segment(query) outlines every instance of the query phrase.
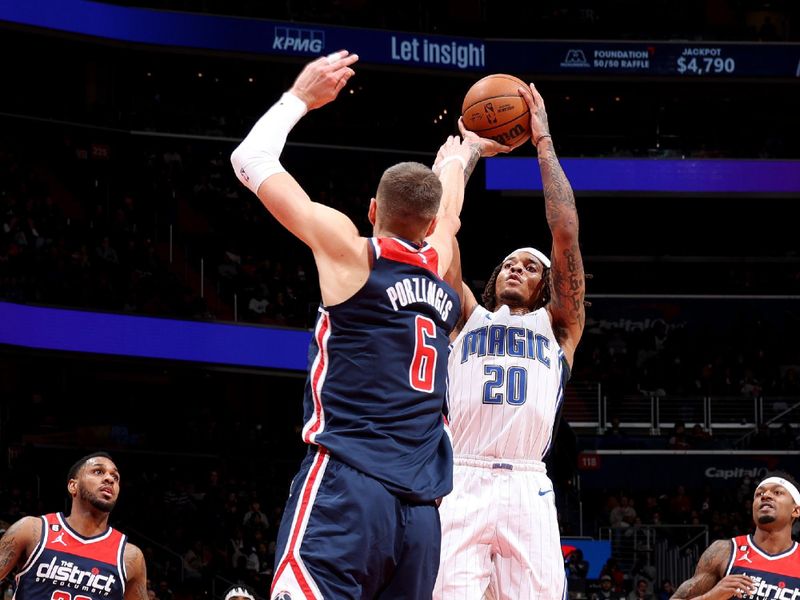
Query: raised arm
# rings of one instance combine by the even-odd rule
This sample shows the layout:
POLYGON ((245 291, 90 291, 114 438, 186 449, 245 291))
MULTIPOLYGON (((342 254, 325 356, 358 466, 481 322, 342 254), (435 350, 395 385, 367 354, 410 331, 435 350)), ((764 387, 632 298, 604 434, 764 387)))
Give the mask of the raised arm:
MULTIPOLYGON (((451 336, 458 334, 466 320, 478 304, 474 295, 462 278, 462 268, 459 243, 455 235, 458 230, 458 226, 453 230, 452 243, 452 257, 449 268, 443 278, 459 293, 461 304, 461 316, 451 336)), ((464 144, 470 148, 470 156, 463 174, 463 184, 465 189, 471 175, 478 163, 480 158, 494 156, 499 153, 509 153, 512 148, 487 138, 482 138, 473 132, 466 129, 463 119, 459 118, 458 125, 464 144)), ((445 157, 441 148, 433 165, 433 170, 438 173, 445 157)), ((460 226, 460 219, 457 224, 460 226)))
POLYGON ((243 184, 256 194, 262 203, 281 224, 311 248, 321 272, 337 272, 345 277, 330 277, 331 281, 320 281, 324 302, 330 304, 341 300, 340 295, 348 292, 338 289, 338 282, 353 279, 350 269, 368 268, 366 261, 366 243, 351 220, 339 211, 312 201, 296 180, 280 165, 279 158, 290 130, 308 111, 321 107, 334 100, 354 73, 350 66, 358 60, 358 56, 342 51, 318 59, 306 65, 288 92, 259 120, 245 139, 232 153, 231 162, 237 176, 243 184))
POLYGON ((24 517, 10 526, 0 540, 0 582, 13 570, 28 558, 39 541, 41 534, 42 521, 35 517, 24 517))
POLYGON ((125 545, 124 560, 127 576, 124 600, 148 600, 146 567, 143 554, 139 548, 129 543, 125 545))
POLYGON ((693 576, 681 584, 670 600, 727 600, 733 597, 741 598, 744 594, 752 594, 754 584, 750 577, 743 575, 724 575, 731 556, 732 545, 729 540, 718 540, 712 543, 709 547, 701 556, 693 576))
POLYGON ((439 274, 452 285, 455 285, 448 273, 452 275, 451 269, 455 236, 461 225, 460 216, 464 199, 464 180, 472 171, 480 156, 478 151, 456 136, 449 136, 438 152, 433 168, 442 183, 442 197, 436 219, 435 229, 426 239, 436 250, 439 257, 439 274))
POLYGON ((557 158, 550 133, 544 100, 532 83, 528 89, 522 86, 519 90, 529 107, 531 115, 532 143, 536 146, 543 185, 547 221, 553 238, 551 257, 551 300, 548 306, 555 334, 570 366, 573 362, 574 353, 582 334, 585 322, 585 274, 578 240, 579 224, 573 191, 557 158))

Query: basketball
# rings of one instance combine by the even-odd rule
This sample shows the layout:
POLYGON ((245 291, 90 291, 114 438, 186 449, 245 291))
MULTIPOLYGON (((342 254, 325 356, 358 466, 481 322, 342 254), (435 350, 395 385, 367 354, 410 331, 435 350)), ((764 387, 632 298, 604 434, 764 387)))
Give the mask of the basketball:
POLYGON ((465 127, 481 137, 492 139, 502 144, 515 148, 530 138, 530 118, 528 106, 517 90, 521 86, 527 88, 527 84, 518 78, 505 74, 491 74, 477 81, 466 93, 462 106, 462 116, 465 127))

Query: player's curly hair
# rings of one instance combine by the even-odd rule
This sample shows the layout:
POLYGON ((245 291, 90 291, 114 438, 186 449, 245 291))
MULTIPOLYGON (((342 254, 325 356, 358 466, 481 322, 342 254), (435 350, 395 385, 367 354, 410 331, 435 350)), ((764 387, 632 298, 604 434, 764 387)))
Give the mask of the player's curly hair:
MULTIPOLYGON (((496 281, 499 274, 505 261, 504 259, 493 271, 486 285, 482 294, 482 301, 485 308, 491 311, 495 310, 497 306, 496 297, 496 281)), ((551 298, 551 269, 545 267, 542 276, 544 281, 544 285, 535 305, 529 308, 532 312, 546 306, 549 302, 551 298)))

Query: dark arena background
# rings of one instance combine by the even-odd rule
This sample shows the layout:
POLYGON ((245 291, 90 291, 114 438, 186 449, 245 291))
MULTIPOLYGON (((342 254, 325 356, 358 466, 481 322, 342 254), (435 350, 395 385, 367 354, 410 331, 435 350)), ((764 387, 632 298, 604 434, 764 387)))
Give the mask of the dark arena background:
MULTIPOLYGON (((0 530, 22 517, 67 508, 66 470, 79 456, 101 448, 112 454, 122 473, 121 499, 111 521, 145 551, 152 599, 220 598, 231 582, 246 582, 265 598, 272 576, 275 536, 290 481, 305 451, 300 438, 306 349, 320 297, 311 252, 279 226, 230 171, 229 154, 261 114, 287 89, 306 60, 343 48, 361 55, 355 75, 336 102, 310 114, 292 131, 281 161, 316 200, 344 211, 368 234, 367 208, 383 169, 403 159, 432 164, 436 149, 455 128, 464 92, 481 76, 504 71, 535 83, 545 99, 556 149, 575 188, 590 305, 549 467, 556 489, 563 545, 581 550, 565 557, 571 599, 592 598, 602 573, 612 575, 616 597, 626 596, 641 578, 660 600, 692 573, 698 557, 711 541, 751 531, 752 488, 765 471, 778 467, 800 476, 800 237, 800 10, 791 0, 426 2, 198 0, 131 1, 43 0, 0 5, 0 530)), ((517 246, 551 246, 533 148, 529 143, 509 156, 482 161, 469 183, 459 236, 466 280, 479 291, 499 259, 517 246)), ((0 584, 10 599, 12 580, 0 584)))

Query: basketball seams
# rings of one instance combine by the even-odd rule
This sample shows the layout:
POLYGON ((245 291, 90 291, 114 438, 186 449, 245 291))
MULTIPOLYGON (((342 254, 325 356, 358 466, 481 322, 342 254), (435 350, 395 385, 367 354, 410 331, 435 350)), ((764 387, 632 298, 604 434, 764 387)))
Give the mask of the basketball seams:
POLYGON ((493 74, 485 77, 474 84, 467 92, 462 103, 462 118, 466 128, 482 137, 490 138, 514 148, 522 144, 530 138, 530 110, 524 97, 519 94, 518 89, 528 86, 522 80, 507 74, 493 74))
POLYGON ((465 114, 468 110, 481 104, 488 101, 495 100, 499 98, 508 98, 516 100, 520 100, 523 105, 525 106, 526 112, 530 112, 527 107, 522 96, 518 95, 501 94, 495 96, 485 97, 473 103, 464 110, 462 108, 462 114, 465 114))

